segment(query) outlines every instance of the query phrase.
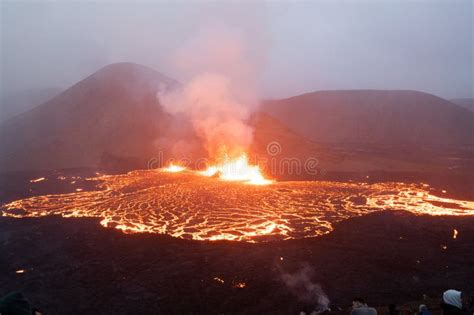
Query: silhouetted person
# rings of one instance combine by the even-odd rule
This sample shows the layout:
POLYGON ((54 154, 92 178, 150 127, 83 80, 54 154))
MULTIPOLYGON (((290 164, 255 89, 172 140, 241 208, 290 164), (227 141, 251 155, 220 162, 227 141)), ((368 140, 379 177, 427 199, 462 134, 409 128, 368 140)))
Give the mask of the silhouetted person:
POLYGON ((400 315, 400 311, 398 310, 396 305, 394 304, 390 304, 389 306, 388 304, 389 314, 390 315, 400 315))
POLYGON ((461 315, 464 313, 463 310, 463 306, 462 293, 459 291, 450 289, 450 290, 445 291, 443 294, 443 300, 441 304, 441 307, 443 311, 443 315, 461 315))
POLYGON ((421 304, 419 307, 419 310, 418 315, 432 315, 431 313, 425 304, 421 304))
POLYGON ((26 298, 21 292, 11 292, 5 296, 0 299, 0 315, 40 315, 42 314, 37 310, 32 308, 29 301, 26 298))
POLYGON ((471 295, 469 300, 467 301, 466 302, 467 313, 471 315, 474 314, 474 296, 471 295))
POLYGON ((377 315, 377 311, 373 308, 368 306, 363 298, 354 298, 352 302, 352 309, 350 313, 350 315, 377 315))

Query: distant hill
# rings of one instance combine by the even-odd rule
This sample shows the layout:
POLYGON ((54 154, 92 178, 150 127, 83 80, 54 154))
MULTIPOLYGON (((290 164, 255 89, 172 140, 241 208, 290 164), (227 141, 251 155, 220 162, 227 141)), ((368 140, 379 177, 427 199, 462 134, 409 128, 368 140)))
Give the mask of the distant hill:
POLYGON ((251 118, 251 123, 254 128, 254 139, 251 149, 250 156, 252 161, 266 167, 266 174, 281 179, 310 179, 319 178, 327 172, 345 173, 363 173, 364 177, 369 172, 379 171, 402 172, 427 172, 440 169, 439 152, 434 156, 428 152, 421 154, 404 150, 390 148, 367 150, 361 150, 325 143, 317 143, 293 131, 279 120, 263 112, 258 112, 251 118))
POLYGON ((472 98, 463 98, 459 99, 451 99, 450 101, 455 104, 461 106, 474 112, 474 99, 472 98))
POLYGON ((152 69, 132 63, 120 63, 107 66, 74 85, 49 101, 29 111, 9 119, 0 126, 0 167, 2 171, 33 169, 51 169, 90 166, 97 165, 104 155, 127 157, 150 157, 156 155, 155 141, 163 132, 169 119, 163 112, 156 98, 157 89, 168 89, 178 85, 177 81, 169 78, 152 69))
MULTIPOLYGON (((185 116, 172 116, 163 110, 156 96, 157 91, 179 87, 180 83, 144 66, 131 63, 120 63, 107 66, 74 85, 47 102, 3 122, 0 126, 0 172, 23 170, 56 169, 83 167, 98 167, 106 171, 120 172, 125 170, 158 166, 169 158, 187 157, 192 159, 206 157, 202 144, 185 116)), ((317 159, 316 168, 341 172, 363 172, 379 170, 400 171, 422 171, 424 167, 433 166, 434 151, 423 151, 422 155, 411 153, 425 144, 456 145, 472 144, 474 114, 450 102, 425 93, 408 91, 332 91, 310 93, 283 100, 264 101, 260 112, 254 113, 249 122, 254 128, 254 141, 250 150, 252 155, 274 160, 279 163, 291 163, 291 159, 302 161, 317 159), (384 144, 395 145, 411 145, 412 149, 382 148, 384 144), (277 154, 271 155, 266 148, 273 142, 279 147, 277 154)), ((453 160, 450 152, 445 150, 447 163, 441 164, 444 168, 454 166, 457 170, 464 163, 457 159, 453 160)), ((290 178, 296 177, 280 169, 273 172, 275 176, 290 178)))
POLYGON ((474 145, 474 114, 468 110, 436 96, 415 91, 346 90, 348 91, 328 91, 314 92, 280 100, 272 100, 263 102, 262 110, 268 113, 281 121, 296 132, 315 142, 333 144, 356 145, 399 145, 410 146, 417 149, 424 145, 474 145))
POLYGON ((62 92, 62 89, 57 87, 48 87, 50 88, 35 89, 13 93, 14 94, 3 95, 1 100, 0 107, 0 122, 5 121, 16 115, 20 114, 29 110, 51 99, 62 92))

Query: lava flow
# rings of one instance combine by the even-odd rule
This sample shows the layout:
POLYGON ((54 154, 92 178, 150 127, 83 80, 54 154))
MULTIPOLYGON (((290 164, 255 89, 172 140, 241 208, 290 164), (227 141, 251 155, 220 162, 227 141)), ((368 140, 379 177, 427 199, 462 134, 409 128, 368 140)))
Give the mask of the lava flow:
MULTIPOLYGON (((227 240, 257 242, 318 236, 331 231, 334 223, 352 217, 383 210, 406 210, 416 214, 443 215, 474 215, 474 202, 435 196, 428 185, 397 183, 378 183, 374 184, 333 182, 275 182, 270 185, 251 185, 204 176, 194 171, 170 172, 148 170, 119 175, 105 175, 87 179, 96 182, 99 190, 93 191, 76 191, 71 193, 36 196, 4 204, 0 209, 2 216, 19 218, 58 215, 65 217, 99 217, 103 226, 116 228, 128 233, 144 232, 169 234, 175 237, 198 240, 227 240)), ((63 185, 70 185, 65 180, 63 185)))

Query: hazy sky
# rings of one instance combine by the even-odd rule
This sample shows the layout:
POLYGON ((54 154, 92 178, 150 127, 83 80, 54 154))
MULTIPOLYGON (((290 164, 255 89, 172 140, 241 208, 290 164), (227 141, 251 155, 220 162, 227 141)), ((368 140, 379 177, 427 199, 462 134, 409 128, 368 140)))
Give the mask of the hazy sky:
POLYGON ((1 0, 1 77, 2 89, 5 94, 20 90, 55 86, 67 87, 109 63, 127 61, 148 65, 165 74, 181 81, 189 79, 190 74, 175 65, 175 53, 202 28, 225 27, 240 30, 247 43, 251 61, 257 68, 258 88, 262 97, 284 97, 317 90, 334 89, 412 89, 424 91, 448 98, 473 97, 473 1, 440 0, 417 1, 274 1, 270 2, 240 1, 230 2, 176 1, 121 2, 115 1, 33 2, 1 0))

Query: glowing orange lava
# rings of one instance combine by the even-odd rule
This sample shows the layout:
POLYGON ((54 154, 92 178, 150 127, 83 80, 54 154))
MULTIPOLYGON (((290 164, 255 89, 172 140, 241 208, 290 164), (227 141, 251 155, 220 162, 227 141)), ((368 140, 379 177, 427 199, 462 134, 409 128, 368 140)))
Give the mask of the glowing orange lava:
POLYGON ((240 282, 238 283, 237 283, 233 286, 236 288, 237 288, 241 289, 246 287, 246 283, 244 282, 240 282))
POLYGON ((35 183, 40 182, 46 180, 46 178, 44 177, 39 177, 41 178, 31 179, 30 181, 31 183, 35 183))
MULTIPOLYGON (((96 217, 104 227, 114 228, 127 233, 158 233, 180 238, 207 241, 227 240, 232 241, 262 242, 319 236, 333 231, 333 224, 352 217, 365 215, 376 211, 393 210, 405 210, 417 215, 450 215, 463 216, 474 215, 474 200, 461 200, 438 196, 432 188, 425 184, 387 182, 374 184, 321 181, 275 182, 271 185, 256 186, 205 176, 189 170, 176 173, 151 170, 141 170, 119 175, 104 175, 85 179, 91 184, 96 183, 97 190, 85 189, 79 192, 75 186, 72 192, 32 196, 0 205, 0 216, 17 218, 59 215, 66 218, 77 217, 96 217)), ((449 237, 458 238, 461 233, 452 226, 449 237)), ((64 185, 70 185, 68 181, 59 181, 64 185)))
POLYGON ((232 159, 228 157, 224 157, 223 162, 216 164, 218 165, 210 166, 205 170, 200 172, 201 175, 208 176, 213 176, 217 174, 221 179, 228 181, 239 181, 255 185, 266 185, 272 183, 273 181, 265 178, 260 170, 259 166, 255 165, 250 165, 248 159, 247 155, 244 153, 239 156, 238 158, 232 159))
POLYGON ((224 283, 226 282, 222 279, 218 277, 215 277, 212 279, 220 283, 224 283))
POLYGON ((174 173, 180 172, 186 170, 186 167, 180 165, 176 165, 172 163, 170 163, 168 167, 162 168, 162 171, 174 173))

